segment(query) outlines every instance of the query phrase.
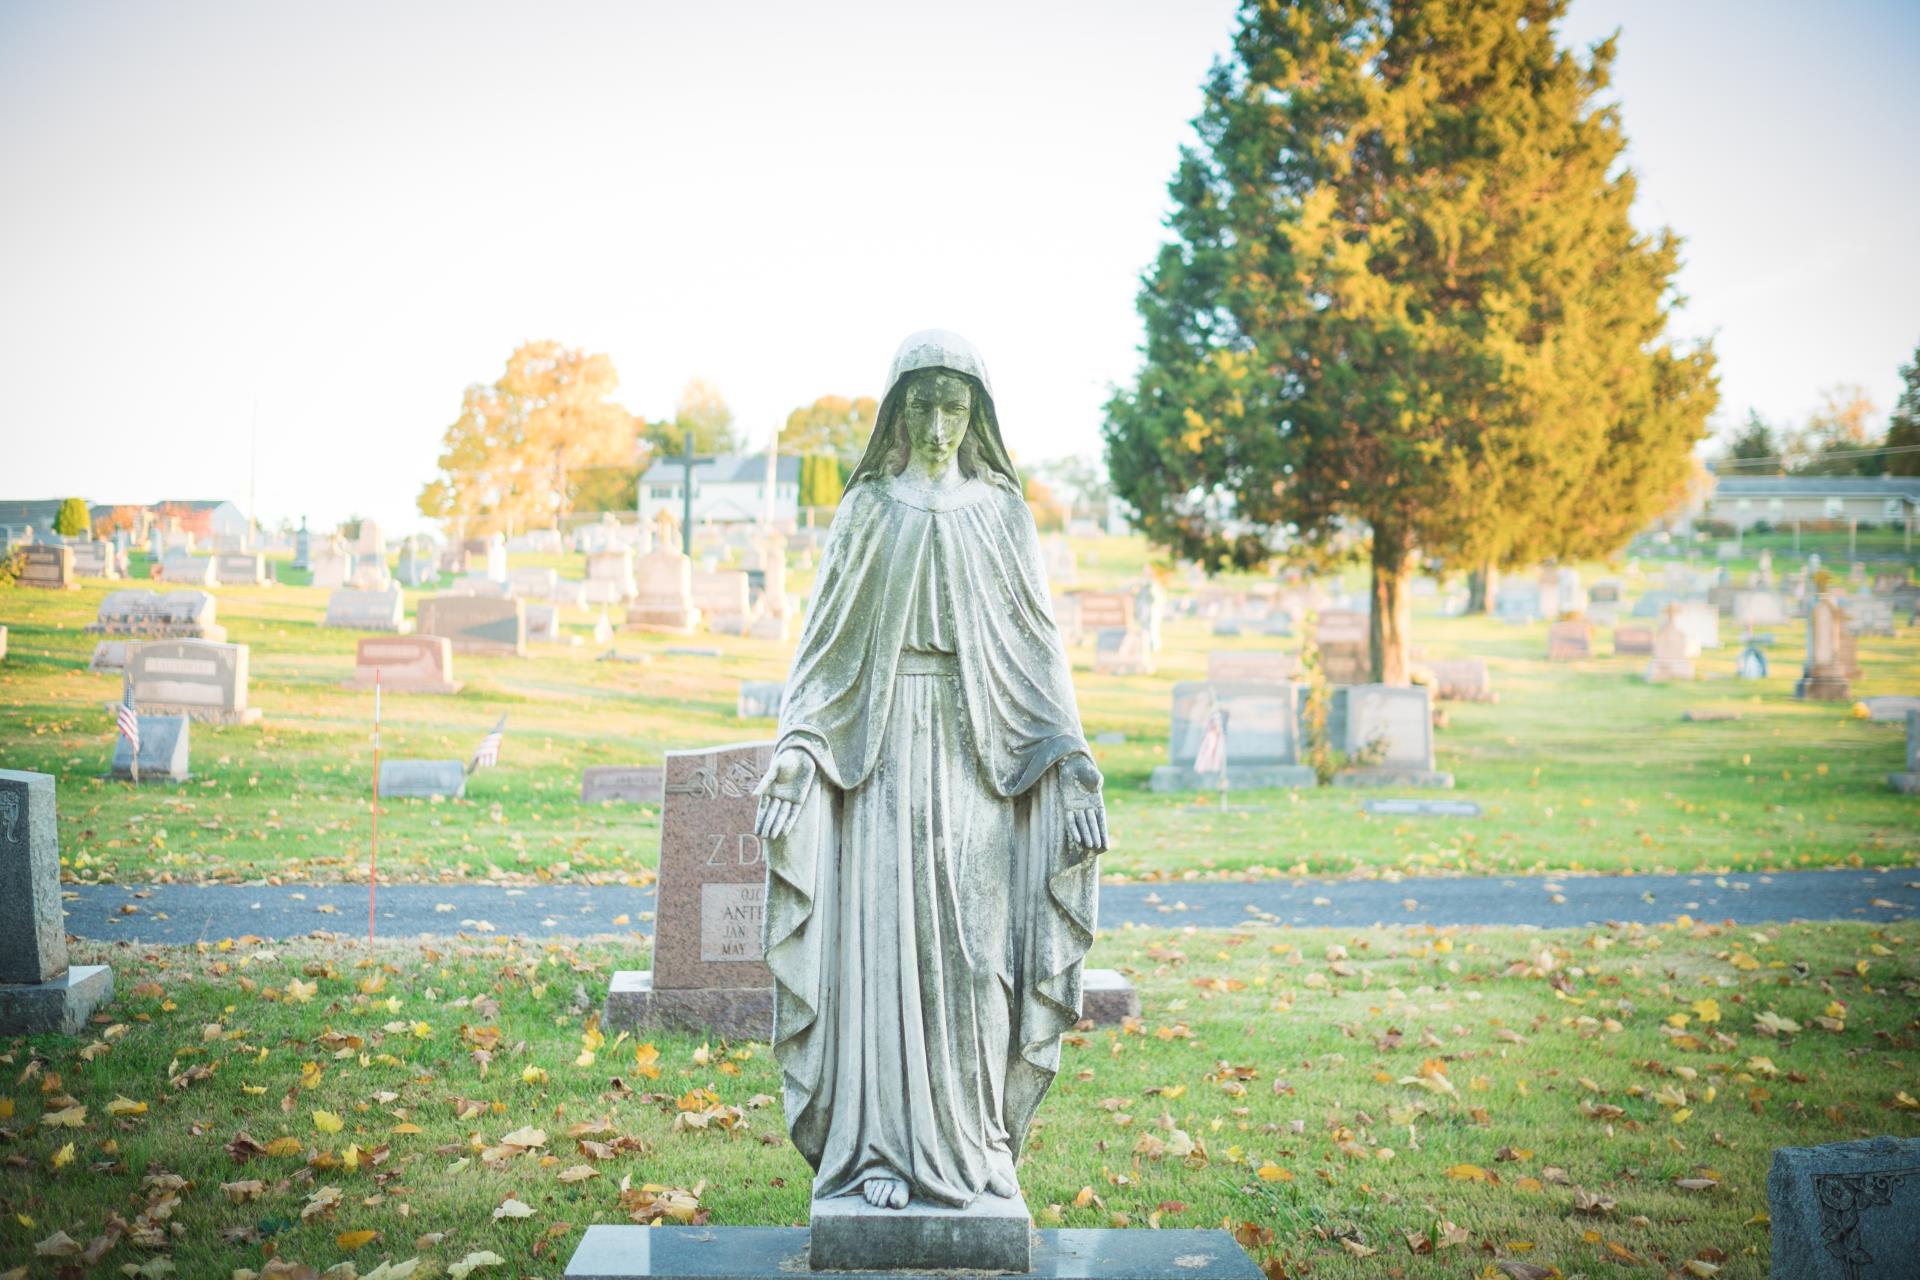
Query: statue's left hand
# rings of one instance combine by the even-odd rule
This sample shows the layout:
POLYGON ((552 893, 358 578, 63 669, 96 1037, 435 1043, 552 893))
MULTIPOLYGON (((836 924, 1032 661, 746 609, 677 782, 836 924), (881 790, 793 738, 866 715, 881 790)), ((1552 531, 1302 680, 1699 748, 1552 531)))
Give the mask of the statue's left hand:
POLYGON ((1108 823, 1102 795, 1103 777, 1089 756, 1077 753, 1063 759, 1059 766, 1067 809, 1068 834, 1074 844, 1090 853, 1098 853, 1109 849, 1108 823))
POLYGON ((764 839, 783 838, 795 824, 801 807, 814 784, 817 767, 812 757, 804 751, 790 747, 777 752, 766 775, 754 789, 759 798, 754 833, 764 839))

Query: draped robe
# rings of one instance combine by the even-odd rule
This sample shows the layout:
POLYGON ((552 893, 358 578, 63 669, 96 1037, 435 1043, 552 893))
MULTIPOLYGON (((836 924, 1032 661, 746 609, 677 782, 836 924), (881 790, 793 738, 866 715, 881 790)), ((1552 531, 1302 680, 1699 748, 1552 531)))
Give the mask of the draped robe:
POLYGON ((817 777, 786 836, 769 842, 765 954, 775 978, 774 1050, 783 1070, 788 1132, 816 1171, 816 1197, 856 1193, 868 1176, 901 1176, 915 1198, 967 1205, 997 1170, 1009 1179, 1034 1112, 1058 1068, 1060 1035, 1079 1019, 1082 963, 1095 927, 1096 859, 1068 841, 1066 795, 1054 764, 1085 747, 1030 511, 1017 493, 977 477, 935 493, 892 478, 859 482, 846 493, 830 532, 780 717, 779 746, 804 750, 817 764, 817 777))

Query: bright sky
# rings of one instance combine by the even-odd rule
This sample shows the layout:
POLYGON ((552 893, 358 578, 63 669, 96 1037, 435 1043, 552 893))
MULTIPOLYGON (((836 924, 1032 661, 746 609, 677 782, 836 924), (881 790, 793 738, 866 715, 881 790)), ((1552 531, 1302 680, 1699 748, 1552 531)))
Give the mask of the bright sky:
MULTIPOLYGON (((544 336, 612 355, 632 410, 663 417, 690 376, 713 380, 757 437, 816 395, 876 393, 892 348, 910 329, 945 326, 970 336, 987 356, 1010 445, 1025 460, 1097 450, 1101 403, 1137 362, 1136 281, 1161 240, 1166 187, 1211 58, 1227 49, 1235 8, 1228 0, 712 5, 99 4, 0 0, 0 384, 0 497, 85 496, 100 502, 248 495, 250 426, 257 421, 259 515, 329 521, 358 512, 403 531, 467 383, 492 380, 518 341, 544 336)), ((1583 43, 1622 28, 1617 86, 1642 183, 1637 218, 1687 237, 1683 333, 1715 335, 1729 416, 1801 417, 1832 383, 1860 382, 1885 414, 1920 335, 1920 164, 1920 7, 1898 0, 1810 5, 1782 0, 1575 0, 1566 37, 1583 43)))

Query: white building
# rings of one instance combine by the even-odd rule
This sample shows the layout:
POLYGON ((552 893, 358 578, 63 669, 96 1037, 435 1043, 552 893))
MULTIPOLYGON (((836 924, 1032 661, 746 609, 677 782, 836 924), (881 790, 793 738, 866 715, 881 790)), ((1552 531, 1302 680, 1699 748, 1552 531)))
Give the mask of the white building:
MULTIPOLYGON (((791 528, 797 523, 801 457, 779 455, 775 469, 771 507, 768 499, 769 459, 765 453, 720 455, 710 462, 697 464, 692 468, 692 513, 694 524, 756 522, 770 518, 775 526, 791 528)), ((640 523, 648 525, 664 507, 678 520, 684 513, 682 487, 686 471, 679 460, 668 456, 655 462, 640 478, 638 512, 640 523)))
POLYGON ((1775 528, 1790 526, 1797 522, 1873 525, 1897 528, 1908 527, 1920 510, 1920 477, 1721 476, 1703 506, 1706 517, 1728 523, 1743 531, 1763 522, 1775 528))

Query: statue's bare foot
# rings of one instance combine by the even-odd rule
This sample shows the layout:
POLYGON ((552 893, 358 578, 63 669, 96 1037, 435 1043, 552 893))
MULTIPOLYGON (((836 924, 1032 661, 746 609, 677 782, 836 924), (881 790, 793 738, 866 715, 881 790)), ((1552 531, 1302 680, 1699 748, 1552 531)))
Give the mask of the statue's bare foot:
POLYGON ((870 1205, 881 1208, 904 1209, 910 1201, 906 1182, 892 1177, 871 1177, 863 1183, 862 1194, 870 1205))
POLYGON ((1010 1199, 1017 1197, 1018 1191, 1017 1185, 1011 1177, 999 1172, 992 1172, 987 1179, 987 1190, 992 1194, 1001 1198, 1010 1199))

